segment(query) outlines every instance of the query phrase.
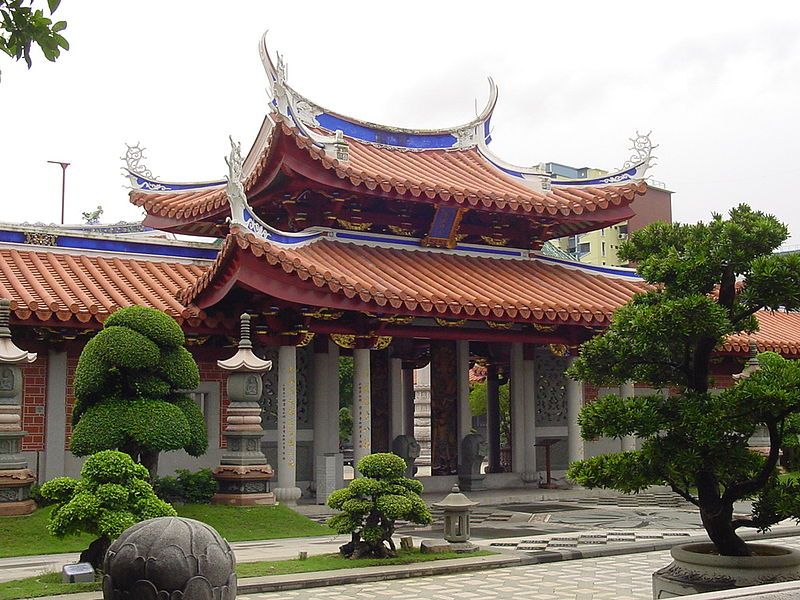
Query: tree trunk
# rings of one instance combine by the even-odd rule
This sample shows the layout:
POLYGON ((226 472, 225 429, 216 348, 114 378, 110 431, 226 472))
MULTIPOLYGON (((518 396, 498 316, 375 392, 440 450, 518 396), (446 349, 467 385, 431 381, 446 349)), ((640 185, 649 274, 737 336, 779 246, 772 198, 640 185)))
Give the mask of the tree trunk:
POLYGON ((140 455, 141 464, 147 468, 150 473, 150 483, 154 482, 156 477, 157 477, 159 453, 156 451, 145 451, 143 450, 140 455))
POLYGON ((107 551, 111 544, 110 539, 104 536, 102 536, 91 543, 87 549, 80 554, 79 562, 89 562, 96 571, 101 571, 103 566, 105 556, 107 551))
POLYGON ((751 551, 742 539, 737 535, 733 526, 732 519, 733 506, 720 507, 713 512, 701 507, 700 512, 703 525, 707 532, 711 540, 721 555, 726 556, 751 556, 751 551))

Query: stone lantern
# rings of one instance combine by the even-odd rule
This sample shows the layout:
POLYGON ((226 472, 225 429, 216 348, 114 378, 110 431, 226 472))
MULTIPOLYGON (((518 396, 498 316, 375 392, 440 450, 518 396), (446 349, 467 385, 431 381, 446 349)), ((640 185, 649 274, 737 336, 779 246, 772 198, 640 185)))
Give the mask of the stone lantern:
POLYGON ((470 513, 479 503, 469 500, 460 490, 457 484, 452 487, 452 492, 441 501, 433 504, 434 507, 442 509, 444 513, 444 539, 452 545, 457 546, 452 550, 459 551, 467 551, 478 548, 468 542, 470 535, 470 513))
POLYGON ((735 381, 746 379, 753 373, 761 369, 758 357, 758 349, 757 344, 753 341, 749 341, 749 356, 742 371, 739 373, 732 376, 735 381))
POLYGON ((29 496, 30 487, 36 480, 22 454, 22 440, 25 434, 21 427, 22 391, 22 371, 18 365, 35 362, 37 355, 20 349, 13 343, 9 327, 10 315, 10 300, 1 298, 0 303, 0 515, 24 515, 32 513, 37 505, 29 496))
POLYGON ((241 315, 241 335, 236 354, 227 360, 218 361, 218 367, 229 372, 227 390, 230 402, 223 434, 227 447, 217 468, 213 474, 219 485, 219 492, 212 498, 213 503, 239 505, 274 504, 275 498, 268 488, 268 483, 274 473, 261 449, 263 430, 261 426, 261 406, 259 402, 263 388, 261 374, 272 368, 272 362, 263 360, 253 353, 250 337, 250 314, 241 315))

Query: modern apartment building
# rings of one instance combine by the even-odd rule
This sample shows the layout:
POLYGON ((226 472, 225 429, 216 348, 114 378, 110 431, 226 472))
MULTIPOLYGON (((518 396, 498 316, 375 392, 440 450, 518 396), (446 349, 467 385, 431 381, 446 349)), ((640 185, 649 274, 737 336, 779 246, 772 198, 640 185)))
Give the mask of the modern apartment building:
MULTIPOLYGON (((622 242, 632 233, 655 221, 664 221, 671 222, 671 192, 660 182, 648 180, 648 188, 644 195, 636 197, 630 205, 637 214, 629 220, 614 225, 585 233, 553 240, 556 246, 582 262, 595 265, 626 266, 618 257, 618 250, 622 242)), ((552 162, 545 165, 546 169, 556 179, 562 178, 569 179, 583 178, 592 179, 606 175, 608 171, 587 167, 578 168, 552 162)))

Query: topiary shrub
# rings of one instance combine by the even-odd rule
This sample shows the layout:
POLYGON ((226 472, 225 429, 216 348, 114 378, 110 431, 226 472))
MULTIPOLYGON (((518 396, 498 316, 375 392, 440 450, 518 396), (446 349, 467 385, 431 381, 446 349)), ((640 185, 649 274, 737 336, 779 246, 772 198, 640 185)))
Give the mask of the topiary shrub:
POLYGON ((377 453, 362 458, 356 467, 362 476, 350 482, 347 488, 337 490, 329 497, 328 506, 343 512, 328 519, 328 525, 339 533, 351 533, 351 541, 340 547, 341 554, 347 558, 390 557, 398 555, 392 538, 395 530, 395 523, 399 518, 422 526, 432 522, 430 511, 420 496, 424 488, 419 481, 403 477, 407 465, 403 459, 393 453, 377 453))
POLYGON ((145 467, 134 462, 128 454, 107 449, 88 457, 82 468, 80 480, 64 477, 55 478, 42 485, 40 492, 45 501, 56 505, 51 513, 48 528, 51 534, 60 538, 81 533, 89 533, 97 537, 81 555, 80 562, 90 562, 96 569, 101 567, 105 553, 112 541, 131 525, 140 521, 161 516, 177 516, 173 507, 157 497, 148 481, 149 473, 145 467))
POLYGON ((199 372, 193 357, 182 345, 186 340, 180 327, 171 317, 156 309, 134 306, 117 310, 106 319, 103 330, 87 343, 80 357, 74 379, 76 402, 73 411, 74 430, 71 443, 71 451, 80 457, 108 449, 117 449, 125 452, 148 468, 152 477, 156 476, 159 452, 183 449, 193 456, 199 456, 207 450, 207 435, 203 416, 198 406, 180 390, 195 388, 199 382, 199 372))

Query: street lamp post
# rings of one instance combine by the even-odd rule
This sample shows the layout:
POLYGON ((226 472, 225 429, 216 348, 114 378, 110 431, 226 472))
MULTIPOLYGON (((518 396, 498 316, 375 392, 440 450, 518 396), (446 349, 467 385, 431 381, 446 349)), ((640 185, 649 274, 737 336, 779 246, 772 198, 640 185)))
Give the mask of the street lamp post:
POLYGON ((61 224, 63 225, 65 221, 65 177, 66 169, 71 163, 56 161, 47 161, 48 163, 53 164, 57 164, 61 166, 62 170, 62 179, 61 202, 61 224))

